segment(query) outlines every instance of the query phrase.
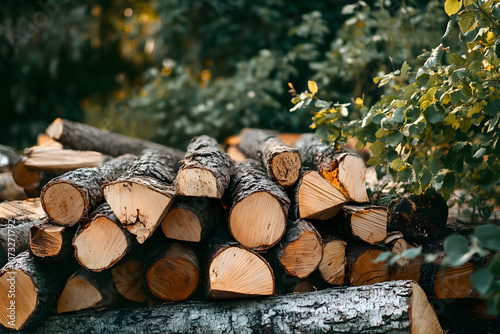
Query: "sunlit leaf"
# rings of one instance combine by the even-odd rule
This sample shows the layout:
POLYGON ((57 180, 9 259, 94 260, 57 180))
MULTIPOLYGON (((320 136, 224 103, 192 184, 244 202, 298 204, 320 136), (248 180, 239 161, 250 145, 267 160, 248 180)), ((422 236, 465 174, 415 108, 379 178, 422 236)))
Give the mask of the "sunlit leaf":
POLYGON ((444 7, 447 14, 450 16, 457 13, 460 9, 462 6, 462 0, 446 0, 445 3, 444 7))
POLYGON ((469 30, 472 26, 474 22, 475 17, 475 13, 472 11, 467 11, 463 13, 462 14, 458 22, 459 27, 462 34, 464 34, 469 31, 469 30))
POLYGON ((309 80, 308 83, 308 87, 309 91, 313 94, 316 94, 318 91, 318 87, 316 83, 316 82, 309 80))

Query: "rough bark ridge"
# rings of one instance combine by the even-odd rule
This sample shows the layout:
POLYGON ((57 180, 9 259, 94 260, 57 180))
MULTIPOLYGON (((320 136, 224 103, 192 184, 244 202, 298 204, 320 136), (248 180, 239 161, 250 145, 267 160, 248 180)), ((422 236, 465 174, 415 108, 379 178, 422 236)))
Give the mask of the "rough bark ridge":
POLYGON ((234 171, 231 178, 231 182, 227 192, 225 199, 230 208, 243 199, 257 192, 267 192, 277 199, 281 205, 286 218, 290 204, 290 201, 283 189, 269 178, 266 172, 259 162, 255 160, 249 159, 236 164, 234 171))
POLYGON ((145 140, 128 137, 118 134, 101 130, 91 126, 80 123, 58 118, 48 127, 46 131, 49 136, 63 144, 65 146, 77 150, 81 150, 96 151, 113 156, 118 156, 129 153, 131 154, 140 155, 143 150, 147 148, 153 148, 170 150, 173 154, 184 155, 181 151, 169 148, 162 145, 145 140))
POLYGON ((214 176, 216 180, 218 197, 216 198, 221 198, 229 185, 231 172, 234 167, 234 162, 224 150, 220 146, 215 139, 205 135, 193 138, 187 148, 187 151, 184 160, 180 161, 180 171, 192 168, 200 168, 210 171, 214 176))
POLYGON ((16 255, 20 253, 29 249, 30 239, 30 228, 34 225, 41 223, 41 220, 35 220, 31 221, 26 221, 22 223, 15 225, 6 225, 0 229, 0 267, 5 265, 7 262, 10 254, 16 255))
MULTIPOLYGON (((34 332, 42 334, 50 332, 90 333, 92 332, 107 333, 125 332, 130 333, 185 333, 189 332, 208 333, 220 332, 229 333, 313 333, 326 332, 386 333, 392 331, 409 333, 416 324, 411 323, 412 303, 413 296, 418 293, 419 287, 410 281, 396 281, 371 286, 339 289, 329 289, 315 292, 257 299, 249 301, 211 302, 189 302, 157 306, 149 309, 119 310, 51 317, 34 332)), ((437 320, 431 310, 429 322, 437 320)))
POLYGON ((336 152, 332 146, 322 143, 315 135, 311 133, 312 134, 305 134, 300 137, 295 144, 295 147, 299 150, 302 160, 302 165, 309 168, 314 170, 327 171, 332 171, 332 166, 334 163, 334 158, 336 152))

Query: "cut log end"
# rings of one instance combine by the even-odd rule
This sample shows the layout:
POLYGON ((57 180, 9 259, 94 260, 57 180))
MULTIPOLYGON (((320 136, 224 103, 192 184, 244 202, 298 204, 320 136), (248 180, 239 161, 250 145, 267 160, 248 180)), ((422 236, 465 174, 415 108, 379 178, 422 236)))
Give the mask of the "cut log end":
POLYGON ((88 281, 77 276, 69 278, 65 287, 58 300, 57 305, 57 312, 58 314, 86 309, 99 306, 103 298, 103 296, 99 290, 93 285, 88 282, 88 281))
POLYGON ((68 183, 62 182, 58 183, 55 183, 44 189, 41 195, 43 207, 49 217, 55 222, 60 225, 67 226, 73 226, 80 221, 81 217, 85 215, 85 208, 88 208, 89 204, 86 200, 85 196, 80 189, 68 183))
POLYGON ((387 211, 381 208, 379 209, 372 208, 367 210, 360 210, 353 213, 351 217, 351 226, 353 235, 358 236, 362 240, 370 244, 374 244, 385 239, 387 235, 387 211))
POLYGON ((46 129, 46 134, 51 138, 57 140, 59 139, 63 131, 63 123, 61 119, 60 118, 56 118, 46 129))
POLYGON ((345 267, 346 263, 345 258, 345 252, 346 242, 339 240, 333 240, 324 242, 323 249, 323 256, 318 268, 321 276, 324 281, 330 284, 336 285, 345 284, 345 267))
POLYGON ((358 286, 384 282, 390 280, 390 275, 389 266, 384 262, 374 262, 382 252, 382 250, 374 249, 367 249, 352 262, 350 264, 349 283, 353 286, 358 286))
POLYGON ((228 247, 217 253, 211 263, 209 269, 209 296, 212 298, 223 298, 246 297, 271 295, 275 292, 274 278, 272 270, 268 263, 261 257, 255 253, 240 247, 228 247))
POLYGON ((30 233, 30 249, 33 254, 34 255, 39 258, 48 258, 58 256, 61 252, 61 247, 63 247, 64 241, 62 233, 66 227, 53 225, 44 228, 40 228, 36 225, 31 228, 30 233))
POLYGON ((0 324, 9 329, 20 330, 34 312, 38 304, 38 291, 32 279, 28 274, 21 270, 5 271, 0 277, 0 307, 0 324), (11 294, 15 293, 15 297, 11 294))
POLYGON ((471 284, 470 278, 475 269, 473 262, 468 262, 458 267, 447 267, 444 271, 438 270, 436 274, 434 285, 434 291, 438 299, 463 298, 475 298, 479 295, 473 288, 471 284))
POLYGON ((197 242, 201 241, 201 236, 202 228, 198 216, 189 210, 181 208, 177 208, 168 212, 161 224, 161 227, 166 237, 177 240, 193 242, 197 242))
POLYGON ((140 261, 128 261, 112 268, 111 271, 115 286, 120 295, 129 300, 140 303, 145 302, 148 298, 148 296, 142 287, 143 265, 140 261))
POLYGON ((208 170, 199 168, 189 168, 179 171, 177 176, 176 187, 176 194, 184 196, 196 196, 201 197, 216 198, 220 199, 222 195, 217 189, 217 181, 213 173, 208 170))
POLYGON ((304 233, 296 240, 291 242, 286 248, 281 256, 280 261, 283 267, 288 274, 302 279, 310 275, 318 266, 322 257, 322 246, 318 239, 318 234, 310 231, 304 233))
POLYGON ((275 245, 283 237, 286 227, 286 217, 279 201, 273 196, 266 192, 256 192, 236 203, 232 208, 229 215, 229 226, 231 233, 235 239, 243 245, 250 248, 258 250, 263 250, 268 249, 275 245))
POLYGON ((411 334, 443 333, 438 319, 434 310, 428 300, 426 295, 420 286, 412 281, 411 285, 412 289, 410 312, 411 334))
POLYGON ((277 155, 272 159, 271 166, 273 175, 277 183, 284 187, 292 186, 296 182, 300 175, 301 165, 301 160, 299 152, 284 152, 277 155))

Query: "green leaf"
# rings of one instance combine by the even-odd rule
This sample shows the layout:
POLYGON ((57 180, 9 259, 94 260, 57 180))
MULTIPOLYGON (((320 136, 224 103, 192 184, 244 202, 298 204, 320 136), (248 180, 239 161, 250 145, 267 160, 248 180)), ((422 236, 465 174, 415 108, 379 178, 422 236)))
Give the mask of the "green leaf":
POLYGON ((390 133, 390 131, 383 128, 379 128, 375 134, 376 138, 380 138, 385 137, 390 133))
POLYGON ((486 149, 485 148, 481 148, 477 150, 473 156, 473 158, 477 159, 482 158, 486 151, 486 149))
POLYGON ((404 251, 401 255, 403 257, 405 257, 409 259, 413 259, 422 254, 422 246, 418 246, 420 247, 412 248, 408 249, 404 251))
POLYGON ((436 175, 439 171, 440 167, 440 163, 438 159, 437 158, 434 158, 430 161, 429 165, 429 169, 433 175, 436 175))
POLYGON ((370 151, 376 156, 380 155, 383 152, 385 148, 384 144, 381 141, 377 141, 370 146, 370 151))
POLYGON ((390 165, 390 169, 391 168, 397 171, 405 165, 405 164, 402 160, 398 158, 398 159, 393 160, 390 165))
POLYGON ((316 83, 316 82, 309 80, 308 83, 308 87, 309 91, 313 94, 316 94, 318 91, 318 87, 316 83))
POLYGON ((401 72, 400 76, 401 78, 405 78, 407 74, 408 71, 412 69, 411 68, 408 64, 406 60, 405 60, 401 68, 401 72))
POLYGON ((450 16, 457 13, 461 8, 462 6, 462 0, 446 0, 445 2, 444 9, 445 7, 445 12, 450 16))
POLYGON ((404 136, 401 132, 397 131, 398 132, 393 133, 386 137, 386 140, 385 140, 387 144, 394 147, 401 143, 404 138, 404 136))
POLYGON ((390 258, 393 254, 390 252, 383 252, 372 262, 380 262, 385 261, 390 258))
POLYGON ((445 264, 453 266, 459 266, 467 262, 472 254, 469 255, 469 249, 468 240, 464 236, 458 235, 453 235, 449 237, 444 241, 444 249, 447 255, 447 256, 444 262, 445 264))
POLYGON ((464 6, 468 6, 472 4, 473 4, 474 0, 464 0, 464 6))
POLYGON ((469 31, 469 30, 472 26, 474 22, 475 17, 475 13, 472 11, 464 11, 466 12, 462 13, 458 22, 459 27, 462 33, 463 34, 464 34, 469 31))
POLYGON ((489 291, 494 279, 494 275, 490 272, 490 270, 486 268, 482 268, 484 269, 479 269, 472 273, 470 278, 472 287, 476 290, 482 295, 486 294, 489 291))
POLYGON ((500 230, 497 226, 490 224, 484 224, 486 225, 481 225, 475 228, 474 235, 481 243, 485 247, 492 250, 500 250, 500 230))
MULTIPOLYGON (((426 70, 438 65, 440 62, 442 58, 443 52, 443 45, 441 44, 434 48, 430 56, 424 64, 423 69, 426 70)), ((451 1, 455 1, 457 0, 453 0, 451 1)))
POLYGON ((318 100, 315 102, 315 106, 319 108, 330 108, 331 104, 331 103, 328 102, 323 100, 318 100))
POLYGON ((447 24, 447 27, 444 34, 441 39, 444 40, 448 39, 451 35, 452 27, 452 22, 450 19, 447 24))

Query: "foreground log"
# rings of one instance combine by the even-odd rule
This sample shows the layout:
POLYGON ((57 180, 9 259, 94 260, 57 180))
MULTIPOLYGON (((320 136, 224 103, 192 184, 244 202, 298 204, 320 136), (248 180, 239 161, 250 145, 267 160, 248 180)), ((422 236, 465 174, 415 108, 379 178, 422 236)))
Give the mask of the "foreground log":
POLYGON ((48 220, 30 227, 30 236, 29 247, 30 251, 37 260, 42 262, 59 263, 67 259, 67 257, 73 254, 73 248, 71 244, 75 232, 75 228, 72 228, 48 223, 48 220))
POLYGON ((0 324, 5 328, 30 332, 41 322, 53 312, 58 296, 62 290, 65 281, 69 275, 66 272, 69 267, 61 268, 56 269, 39 264, 29 252, 25 251, 18 255, 0 270, 0 309, 0 324))
POLYGON ((176 240, 194 242, 199 242, 207 238, 214 228, 222 213, 220 201, 206 198, 184 197, 176 197, 176 198, 170 210, 162 221, 161 227, 166 237, 176 240))
POLYGON ((20 223, 16 224, 7 224, 0 228, 0 266, 4 266, 7 262, 15 256, 29 249, 30 241, 30 229, 33 225, 38 224, 42 221, 38 220, 33 220, 31 221, 24 221, 20 223))
POLYGON ((378 257, 384 250, 374 246, 358 243, 349 243, 346 248, 347 272, 347 284, 354 286, 358 286, 385 282, 390 279, 390 267, 385 261, 375 262, 378 257))
POLYGON ((16 184, 12 176, 12 172, 7 172, 5 173, 0 173, 0 201, 9 200, 19 200, 26 199, 27 197, 23 188, 16 184))
POLYGON ((266 250, 277 244, 284 234, 286 227, 286 221, 290 202, 286 194, 283 189, 271 180, 268 176, 264 168, 255 160, 249 159, 237 164, 231 178, 231 183, 226 196, 227 207, 230 208, 229 215, 229 229, 234 238, 244 246, 257 250, 266 250))
POLYGON ((58 224, 65 226, 74 226, 96 208, 104 199, 101 188, 106 183, 114 181, 122 175, 136 158, 134 155, 125 155, 109 161, 97 168, 82 168, 68 172, 60 176, 53 179, 44 186, 41 195, 41 199, 43 207, 51 219, 58 224))
POLYGON ((189 246, 179 243, 174 243, 164 246, 155 251, 151 255, 147 265, 146 275, 145 277, 147 285, 152 294, 161 300, 170 301, 181 301, 187 299, 197 288, 200 276, 200 269, 198 259, 195 253, 189 246))
POLYGON ((184 196, 192 196, 214 198, 221 199, 224 193, 229 185, 231 170, 234 164, 228 154, 224 152, 215 139, 205 135, 203 136, 195 137, 188 146, 186 154, 184 158, 180 163, 180 167, 175 182, 176 194, 184 196))
POLYGON ((297 277, 302 279, 308 276, 316 270, 322 258, 322 242, 321 237, 313 225, 305 220, 300 219, 295 221, 289 222, 287 231, 277 248, 277 256, 282 267, 288 275, 297 277))
MULTIPOLYGON (((141 155, 142 151, 148 148, 165 149, 166 147, 149 141, 128 137, 118 134, 101 130, 88 125, 63 119, 58 118, 46 128, 46 132, 50 137, 60 142, 65 146, 75 150, 88 151, 95 151, 115 157, 129 153, 136 155, 141 155)), ((184 156, 181 151, 175 150, 177 155, 184 156)))
POLYGON ((259 161, 265 167, 270 178, 281 186, 286 187, 292 186, 297 180, 300 175, 301 167, 301 158, 298 150, 283 143, 273 132, 264 130, 252 129, 244 132, 241 136, 238 148, 246 157, 259 161))
POLYGON ((34 198, 36 199, 31 199, 19 201, 8 201, 0 203, 0 227, 4 224, 17 224, 37 220, 41 220, 46 218, 47 216, 43 209, 39 198, 34 198))
POLYGON ((137 237, 137 241, 141 244, 148 239, 161 222, 171 205, 175 193, 173 182, 176 176, 180 156, 167 150, 153 149, 146 149, 139 159, 135 161, 123 175, 115 181, 104 185, 102 189, 105 198, 115 215, 128 230, 137 237))
POLYGON ((142 278, 144 274, 143 258, 133 257, 124 259, 110 270, 113 278, 114 284, 119 294, 128 300, 139 303, 143 303, 149 298, 142 285, 142 278))
POLYGON ((356 154, 345 152, 336 152, 332 146, 323 143, 313 134, 304 134, 296 141, 295 146, 299 151, 302 158, 302 166, 319 171, 328 181, 337 186, 346 194, 350 201, 361 203, 369 201, 366 191, 365 181, 366 169, 364 160, 356 154))
POLYGON ((323 256, 320 263, 319 262, 318 270, 322 279, 326 282, 333 285, 341 285, 345 284, 346 270, 345 271, 346 265, 345 251, 347 243, 344 241, 334 237, 331 235, 326 235, 323 240, 323 256))
POLYGON ((80 226, 73 239, 72 243, 75 249, 75 257, 81 266, 91 271, 100 272, 111 267, 115 264, 135 246, 135 240, 128 230, 124 228, 120 222, 115 216, 106 202, 97 208, 92 214, 92 218, 85 224, 80 226))
POLYGON ((299 218, 326 220, 331 218, 338 214, 348 199, 340 189, 330 183, 316 171, 305 171, 297 183, 295 193, 296 210, 298 211, 295 215, 299 218))
POLYGON ((185 332, 215 332, 244 333, 250 331, 254 333, 266 333, 270 332, 285 333, 345 332, 372 333, 384 333, 396 331, 410 333, 442 333, 437 317, 420 287, 415 283, 408 281, 395 281, 371 286, 337 289, 331 289, 315 292, 266 298, 251 301, 205 302, 191 302, 125 311, 121 310, 53 317, 49 318, 35 333, 60 332, 82 333, 95 332, 105 333, 126 332, 142 332, 146 327, 148 332, 174 333, 185 332))
POLYGON ((27 150, 27 159, 23 161, 24 166, 29 170, 44 172, 50 172, 60 174, 80 168, 91 168, 101 166, 109 157, 99 152, 91 151, 79 151, 64 149, 60 149, 48 147, 33 147, 27 150))

